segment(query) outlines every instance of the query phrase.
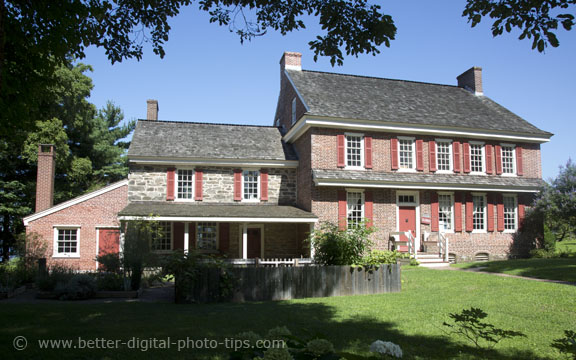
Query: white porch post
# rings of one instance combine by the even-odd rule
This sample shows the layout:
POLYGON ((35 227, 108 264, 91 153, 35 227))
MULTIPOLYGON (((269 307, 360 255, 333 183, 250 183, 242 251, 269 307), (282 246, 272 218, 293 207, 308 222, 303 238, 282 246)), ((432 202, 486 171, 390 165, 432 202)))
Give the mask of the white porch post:
POLYGON ((189 224, 190 223, 186 222, 184 224, 184 253, 187 254, 188 254, 189 250, 189 224))
MULTIPOLYGON (((315 249, 314 251, 313 241, 311 241, 310 244, 310 255, 311 259, 314 259, 315 255, 315 249)), ((311 235, 314 230, 314 223, 310 223, 310 233, 311 235)))
POLYGON ((248 254, 247 253, 248 248, 247 244, 248 238, 248 227, 246 223, 242 224, 242 257, 243 259, 247 259, 248 254))

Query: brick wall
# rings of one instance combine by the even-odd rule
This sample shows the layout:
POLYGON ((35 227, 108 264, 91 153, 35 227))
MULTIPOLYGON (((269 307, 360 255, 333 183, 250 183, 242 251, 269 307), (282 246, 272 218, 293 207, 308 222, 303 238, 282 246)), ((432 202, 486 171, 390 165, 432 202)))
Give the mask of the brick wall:
POLYGON ((298 155, 299 159, 297 174, 298 189, 297 194, 297 206, 307 211, 312 211, 311 193, 313 186, 311 167, 311 157, 312 153, 311 146, 312 145, 311 138, 311 131, 309 130, 298 139, 293 145, 298 155))
MULTIPOLYGON (((129 175, 129 188, 128 192, 130 201, 166 201, 167 173, 168 167, 154 166, 133 166, 129 175)), ((200 168, 203 172, 203 203, 234 203, 234 168, 224 167, 204 167, 200 168)), ((269 199, 267 203, 279 204, 283 205, 296 203, 297 173, 296 169, 269 168, 268 171, 268 195, 269 199)))
POLYGON ((96 263, 95 259, 98 250, 96 246, 97 226, 119 226, 116 214, 127 205, 127 186, 122 186, 98 196, 30 222, 26 229, 27 236, 35 232, 47 246, 46 255, 49 266, 58 262, 74 269, 91 271, 96 269, 96 263), (80 234, 79 247, 80 258, 60 259, 53 258, 54 234, 54 225, 80 225, 79 234, 80 234))

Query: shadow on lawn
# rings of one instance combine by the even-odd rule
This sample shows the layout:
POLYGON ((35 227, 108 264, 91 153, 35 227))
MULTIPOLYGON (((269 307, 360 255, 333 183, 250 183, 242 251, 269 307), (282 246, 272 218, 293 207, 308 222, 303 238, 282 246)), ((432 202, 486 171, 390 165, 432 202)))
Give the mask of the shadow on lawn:
POLYGON ((332 307, 322 304, 296 304, 284 302, 272 302, 266 303, 237 305, 247 312, 257 312, 259 320, 254 328, 249 325, 244 327, 244 331, 251 330, 262 335, 269 329, 278 326, 287 326, 295 336, 306 337, 306 333, 317 335, 333 342, 337 348, 348 354, 347 359, 367 359, 364 357, 351 354, 358 353, 368 354, 368 350, 371 343, 376 340, 390 341, 401 346, 404 352, 404 358, 413 359, 450 359, 454 358, 501 359, 549 359, 539 356, 531 351, 502 351, 497 349, 489 350, 476 349, 463 343, 454 341, 448 337, 442 336, 408 335, 399 330, 396 323, 379 321, 369 317, 357 316, 340 321, 335 311, 332 307))

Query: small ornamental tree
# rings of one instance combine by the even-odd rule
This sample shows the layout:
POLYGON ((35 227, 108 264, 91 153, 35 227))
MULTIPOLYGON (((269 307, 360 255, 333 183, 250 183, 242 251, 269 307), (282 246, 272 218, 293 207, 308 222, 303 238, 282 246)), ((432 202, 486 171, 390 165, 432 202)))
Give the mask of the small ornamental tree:
POLYGON ((310 234, 308 241, 310 241, 315 253, 315 260, 319 263, 325 265, 348 265, 359 264, 372 243, 369 237, 376 229, 372 226, 367 226, 366 222, 360 223, 355 226, 345 230, 339 229, 338 225, 328 222, 324 222, 310 234))

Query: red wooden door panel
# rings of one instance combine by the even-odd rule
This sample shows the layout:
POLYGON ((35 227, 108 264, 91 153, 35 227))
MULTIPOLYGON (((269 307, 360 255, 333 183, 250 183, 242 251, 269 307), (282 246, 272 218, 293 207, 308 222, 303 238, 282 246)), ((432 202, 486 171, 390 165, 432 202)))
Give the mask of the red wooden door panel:
POLYGON ((261 228, 248 228, 247 233, 248 231, 248 238, 247 247, 248 245, 247 254, 248 258, 252 258, 261 257, 261 228))
MULTIPOLYGON (((98 229, 99 234, 98 235, 99 245, 98 254, 101 256, 107 254, 119 254, 119 247, 120 229, 98 229)), ((102 266, 100 263, 99 265, 100 269, 102 266)))
MULTIPOLYGON (((404 232, 411 231, 413 236, 416 237, 416 208, 412 206, 399 206, 399 231, 404 232)), ((408 246, 400 246, 398 251, 408 251, 408 246)), ((400 236, 400 241, 410 241, 407 237, 403 235, 400 236)))

